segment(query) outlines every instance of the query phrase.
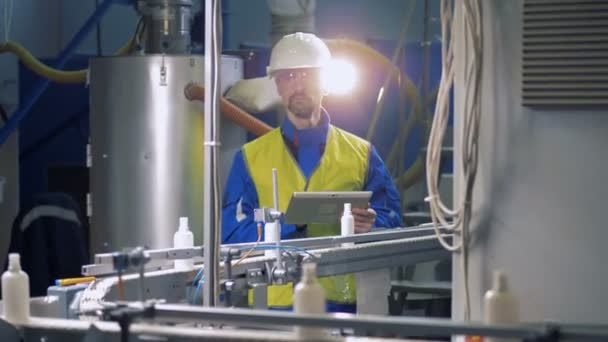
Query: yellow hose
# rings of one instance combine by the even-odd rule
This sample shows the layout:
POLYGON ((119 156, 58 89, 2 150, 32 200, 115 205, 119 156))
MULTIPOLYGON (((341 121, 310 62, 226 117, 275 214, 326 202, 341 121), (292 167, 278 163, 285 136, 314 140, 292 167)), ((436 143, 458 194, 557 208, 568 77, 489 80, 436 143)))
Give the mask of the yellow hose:
MULTIPOLYGON (((333 55, 340 55, 345 54, 362 58, 364 62, 370 62, 379 64, 388 71, 395 80, 404 82, 404 86, 407 97, 413 105, 415 119, 422 119, 422 106, 419 93, 416 87, 411 80, 406 75, 402 74, 400 69, 396 66, 385 56, 371 47, 363 43, 349 39, 328 39, 323 41, 325 42, 333 55)), ((424 170, 423 158, 420 155, 416 160, 413 165, 400 175, 396 179, 402 189, 406 189, 417 182, 422 175, 424 170)), ((396 146, 393 146, 389 155, 389 162, 394 163, 398 155, 396 146)), ((410 130, 407 128, 405 134, 410 130)), ((372 118, 376 120, 379 118, 372 118)))
MULTIPOLYGON (((412 102, 412 113, 408 119, 405 127, 400 130, 398 137, 394 144, 392 146, 386 160, 386 164, 389 169, 393 167, 399 152, 399 145, 405 143, 414 124, 421 122, 424 122, 425 117, 423 114, 423 109, 422 105, 419 101, 419 95, 416 89, 414 89, 415 93, 409 93, 406 88, 406 98, 412 102)), ((426 106, 431 105, 435 99, 437 94, 437 87, 430 94, 429 99, 426 106)))
POLYGON ((17 43, 11 42, 0 45, 0 53, 10 52, 14 54, 31 70, 38 75, 60 83, 77 83, 84 82, 86 78, 86 70, 64 71, 52 68, 42 63, 27 51, 24 47, 17 43))
MULTIPOLYGON (((409 77, 403 74, 399 68, 388 58, 373 48, 363 43, 349 39, 328 39, 323 41, 325 42, 333 55, 340 55, 345 54, 362 58, 364 63, 371 63, 378 64, 389 72, 392 77, 399 83, 403 82, 407 98, 417 106, 420 102, 420 97, 416 87, 409 77)), ((374 113, 369 128, 368 136, 369 138, 379 118, 379 113, 374 113)))
POLYGON ((333 55, 340 55, 343 53, 353 56, 355 55, 360 57, 367 61, 369 61, 381 64, 384 68, 391 72, 392 76, 399 80, 401 73, 400 69, 393 64, 389 59, 373 48, 361 42, 349 39, 328 39, 324 41, 333 55))
MULTIPOLYGON (((86 81, 87 69, 68 71, 61 70, 50 67, 41 62, 20 44, 13 42, 7 42, 7 43, 0 45, 0 53, 4 53, 9 52, 14 54, 31 70, 38 75, 58 83, 82 83, 86 81)), ((128 42, 117 51, 117 55, 123 55, 131 51, 134 42, 134 38, 131 38, 128 42)))
POLYGON ((424 157, 420 155, 415 161, 397 180, 403 192, 408 189, 408 188, 417 183, 420 178, 423 174, 424 168, 424 157))
POLYGON ((411 131, 417 123, 421 120, 422 116, 421 113, 423 109, 419 100, 419 95, 415 87, 410 87, 406 84, 405 88, 406 98, 410 101, 412 109, 405 126, 401 127, 397 138, 391 147, 390 151, 386 160, 386 164, 389 169, 393 168, 400 155, 399 150, 406 141, 411 131))
MULTIPOLYGON (((376 50, 358 41, 347 39, 334 39, 330 40, 324 40, 333 54, 345 53, 351 55, 356 55, 368 61, 372 61, 381 65, 390 72, 395 79, 404 81, 407 96, 414 104, 417 112, 420 106, 419 101, 419 96, 415 87, 409 78, 403 76, 399 68, 394 65, 389 59, 376 50)), ((9 52, 14 54, 31 70, 38 75, 59 83, 83 83, 86 79, 87 69, 70 71, 65 71, 52 68, 39 61, 20 44, 13 42, 8 42, 0 46, 0 53, 4 53, 9 52)), ((418 158, 414 164, 402 175, 398 179, 402 186, 409 187, 419 178, 423 170, 422 159, 418 158)), ((135 40, 132 37, 128 42, 117 51, 116 55, 123 55, 131 51, 135 40)), ((394 152, 390 151, 392 155, 390 159, 394 158, 394 152)))

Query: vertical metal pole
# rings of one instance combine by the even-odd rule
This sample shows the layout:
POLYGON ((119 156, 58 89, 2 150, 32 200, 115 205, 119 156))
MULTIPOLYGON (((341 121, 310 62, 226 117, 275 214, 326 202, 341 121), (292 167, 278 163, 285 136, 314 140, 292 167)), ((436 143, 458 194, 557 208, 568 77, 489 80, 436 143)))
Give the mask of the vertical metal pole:
MULTIPOLYGON (((429 110, 428 98, 430 89, 429 90, 430 82, 430 50, 431 46, 430 29, 430 1, 424 0, 423 42, 423 68, 422 83, 420 92, 422 95, 422 117, 424 118, 424 122, 432 122, 433 118, 433 114, 431 110, 429 110)), ((428 142, 430 131, 430 126, 423 125, 422 130, 422 143, 424 144, 428 142)), ((424 172, 426 173, 426 164, 423 163, 424 172)), ((423 184, 426 184, 426 177, 423 177, 423 184)))
POLYGON ((423 103, 425 111, 426 111, 428 107, 427 104, 429 88, 430 74, 430 49, 431 45, 430 30, 430 6, 429 1, 424 1, 424 8, 423 41, 423 74, 421 91, 423 95, 423 103))
MULTIPOLYGON (((277 258, 277 266, 276 264, 277 269, 282 269, 282 257, 280 245, 281 243, 281 224, 279 219, 274 221, 274 227, 277 241, 276 239, 277 252, 276 250, 277 258)), ((278 178, 277 169, 273 167, 272 172, 273 195, 273 199, 274 209, 279 212, 279 203, 278 182, 278 178)))
POLYGON ((278 211, 279 209, 278 187, 278 178, 277 169, 273 167, 272 171, 272 175, 273 195, 273 201, 274 209, 278 211))
MULTIPOLYGON (((432 40, 430 36, 430 1, 425 0, 424 5, 423 38, 423 70, 421 90, 423 108, 422 106, 423 113, 423 117, 431 123, 433 114, 428 105, 430 88, 430 51, 432 43, 432 40)), ((423 131, 423 142, 427 142, 430 129, 424 126, 423 131)))
POLYGON ((221 35, 218 26, 218 19, 221 4, 219 0, 203 0, 205 10, 205 54, 204 58, 205 62, 204 77, 205 85, 204 120, 205 132, 204 205, 204 265, 203 306, 216 306, 218 302, 219 288, 219 233, 221 228, 220 213, 221 196, 219 189, 218 173, 219 157, 218 150, 220 146, 219 137, 218 103, 219 77, 219 60, 221 48, 221 35))

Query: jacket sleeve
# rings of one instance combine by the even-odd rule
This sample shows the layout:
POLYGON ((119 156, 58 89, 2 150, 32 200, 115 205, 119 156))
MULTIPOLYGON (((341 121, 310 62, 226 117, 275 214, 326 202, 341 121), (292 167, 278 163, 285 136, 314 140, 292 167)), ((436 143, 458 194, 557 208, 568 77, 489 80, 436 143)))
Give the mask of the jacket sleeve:
POLYGON ((230 173, 228 177, 223 198, 222 221, 222 243, 232 243, 255 242, 257 239, 257 225, 253 219, 253 210, 258 207, 258 199, 257 192, 247 169, 242 151, 238 151, 235 155, 230 173))
POLYGON ((368 175, 364 191, 372 191, 372 196, 370 201, 371 208, 375 210, 377 215, 374 227, 381 228, 393 228, 403 226, 402 220, 399 195, 391 176, 377 152, 372 145, 370 153, 370 158, 368 166, 368 175))
MULTIPOLYGON (((254 209, 259 207, 258 194, 245 162, 242 150, 236 153, 233 162, 227 181, 223 198, 222 221, 222 243, 234 243, 255 242, 257 239, 257 224, 253 218, 254 209)), ((292 238, 296 230, 295 225, 289 224, 282 224, 281 231, 281 239, 287 239, 292 238)), ((261 241, 264 241, 264 231, 262 230, 261 241)))

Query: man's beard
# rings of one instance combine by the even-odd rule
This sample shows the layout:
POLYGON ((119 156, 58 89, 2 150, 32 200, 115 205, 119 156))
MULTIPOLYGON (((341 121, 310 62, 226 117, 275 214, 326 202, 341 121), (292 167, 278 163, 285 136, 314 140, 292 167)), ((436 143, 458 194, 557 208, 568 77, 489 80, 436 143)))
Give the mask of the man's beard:
POLYGON ((308 96, 301 93, 297 93, 292 95, 289 99, 288 109, 297 117, 303 119, 309 119, 312 117, 314 110, 314 105, 312 99, 308 96))

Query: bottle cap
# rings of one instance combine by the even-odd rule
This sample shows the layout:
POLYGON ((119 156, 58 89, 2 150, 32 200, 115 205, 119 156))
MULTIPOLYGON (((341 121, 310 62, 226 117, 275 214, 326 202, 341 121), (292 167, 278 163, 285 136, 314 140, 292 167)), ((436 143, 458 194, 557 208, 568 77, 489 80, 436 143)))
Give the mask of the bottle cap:
POLYGON ((312 262, 307 262, 302 264, 302 278, 305 279, 310 279, 316 277, 316 264, 312 262))
POLYGON ((179 230, 181 231, 185 230, 189 230, 188 223, 188 217, 180 217, 179 220, 179 230))
POLYGON ((9 270, 21 270, 20 259, 20 255, 17 253, 10 253, 9 256, 9 270))
POLYGON ((508 283, 506 275, 501 271, 498 270, 493 272, 493 286, 494 290, 501 292, 504 292, 508 290, 508 283))
POLYGON ((344 203, 344 214, 350 214, 351 212, 351 203, 344 203))

